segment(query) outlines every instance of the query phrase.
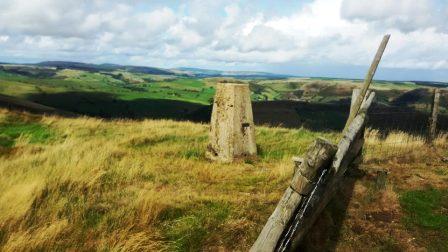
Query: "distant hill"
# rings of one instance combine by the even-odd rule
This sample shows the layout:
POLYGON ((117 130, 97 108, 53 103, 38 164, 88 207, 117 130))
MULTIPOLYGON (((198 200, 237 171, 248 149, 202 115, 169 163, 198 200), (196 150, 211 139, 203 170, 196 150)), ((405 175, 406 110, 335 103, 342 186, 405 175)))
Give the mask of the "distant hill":
POLYGON ((71 69, 88 71, 92 72, 105 71, 112 71, 121 70, 136 73, 141 73, 159 75, 172 75, 196 77, 200 78, 211 77, 224 77, 247 78, 254 78, 277 79, 286 78, 291 76, 264 72, 250 71, 227 71, 204 69, 183 67, 172 69, 166 69, 153 67, 139 66, 135 66, 112 64, 104 63, 106 64, 94 64, 77 62, 63 61, 45 61, 35 64, 36 66, 53 67, 60 69, 71 69))
POLYGON ((35 65, 49 67, 55 67, 59 69, 72 69, 88 71, 112 71, 121 70, 138 73, 142 73, 160 75, 172 75, 176 74, 172 71, 153 67, 137 66, 127 66, 112 64, 92 64, 76 62, 60 61, 44 61, 35 65))
MULTIPOLYGON (((101 64, 95 64, 78 62, 64 61, 46 61, 34 64, 22 64, 0 63, 0 66, 11 66, 16 68, 14 69, 9 68, 8 71, 16 71, 20 74, 23 69, 19 69, 21 65, 22 67, 29 66, 51 68, 54 70, 66 69, 81 70, 91 72, 110 72, 119 70, 134 73, 139 73, 157 75, 204 78, 213 77, 226 77, 242 79, 265 79, 269 80, 280 79, 286 79, 294 77, 303 77, 305 76, 278 74, 259 71, 228 71, 218 70, 187 67, 183 67, 168 69, 155 67, 141 66, 123 65, 107 63, 101 64)), ((439 87, 444 88, 448 87, 448 82, 418 81, 397 81, 375 80, 376 83, 402 84, 405 83, 415 83, 416 85, 432 87, 439 87)), ((347 81, 362 82, 362 79, 351 79, 324 77, 306 77, 307 78, 317 80, 340 80, 347 81)), ((25 70, 29 73, 29 68, 25 70)))
POLYGON ((413 81, 415 84, 423 86, 427 86, 439 88, 444 88, 448 87, 448 83, 446 82, 440 82, 424 81, 413 81))
POLYGON ((277 79, 291 77, 287 75, 277 74, 265 72, 251 71, 228 71, 214 70, 197 68, 181 67, 174 69, 181 72, 198 77, 225 77, 248 78, 270 78, 277 79))

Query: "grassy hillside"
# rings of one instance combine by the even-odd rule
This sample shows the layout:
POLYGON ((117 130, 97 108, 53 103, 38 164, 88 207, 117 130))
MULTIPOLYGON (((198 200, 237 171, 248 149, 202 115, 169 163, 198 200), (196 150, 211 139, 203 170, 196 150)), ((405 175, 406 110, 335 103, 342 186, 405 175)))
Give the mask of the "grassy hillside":
MULTIPOLYGON (((233 164, 212 163, 205 159, 208 127, 204 124, 163 120, 103 120, 86 117, 68 118, 17 113, 0 109, 0 250, 10 251, 51 249, 56 250, 123 250, 130 251, 145 250, 186 251, 247 250, 255 239, 286 187, 292 174, 291 156, 303 154, 307 146, 319 135, 335 141, 337 133, 331 132, 323 133, 300 129, 256 127, 256 138, 260 154, 258 159, 240 160, 233 164)), ((367 134, 366 159, 361 170, 356 170, 347 179, 337 197, 326 210, 304 243, 310 249, 354 250, 361 247, 373 250, 414 250, 421 249, 446 250, 448 246, 447 184, 448 180, 447 164, 440 158, 447 156, 447 135, 440 135, 434 151, 426 148, 421 139, 398 133, 391 134, 387 139, 379 138, 375 132, 367 134), (376 155, 375 147, 383 144, 392 149, 385 151, 391 155, 383 157, 376 155), (414 144, 399 147, 386 144, 399 138, 405 139, 414 144), (378 168, 389 170, 389 176, 385 184, 378 179, 378 168)))
POLYGON ((130 100, 146 98, 151 99, 167 99, 194 102, 201 104, 208 104, 214 92, 199 79, 183 78, 175 78, 167 76, 154 75, 119 71, 113 72, 90 72, 79 70, 65 70, 58 70, 53 77, 41 76, 37 77, 27 73, 18 73, 4 70, 0 72, 0 92, 3 94, 32 99, 37 99, 39 95, 52 94, 58 94, 68 92, 99 92, 108 93, 117 99, 126 100, 130 100))
MULTIPOLYGON (((18 98, 17 102, 23 104, 34 102, 33 108, 40 105, 72 113, 104 118, 161 119, 189 120, 207 122, 210 118, 210 104, 213 98, 216 83, 223 78, 200 78, 174 74, 167 75, 159 74, 150 74, 145 71, 138 72, 135 68, 123 68, 113 65, 99 65, 95 67, 87 64, 75 65, 70 68, 56 67, 46 67, 11 65, 0 65, 0 106, 8 107, 11 99, 18 98)), ((361 80, 351 80, 308 78, 252 79, 239 80, 248 83, 252 92, 251 97, 254 102, 255 123, 294 128, 303 127, 313 130, 338 130, 343 127, 348 110, 352 89, 360 86, 361 80)), ((408 121, 419 121, 412 126, 422 132, 426 130, 431 101, 431 94, 429 90, 412 82, 396 82, 378 81, 373 83, 373 88, 377 94, 379 118, 372 116, 371 127, 386 130, 390 128, 410 131, 408 121)), ((440 111, 446 115, 439 118, 441 128, 446 129, 448 122, 448 97, 445 92, 442 96, 440 111)))
MULTIPOLYGON (((95 67, 80 63, 83 67, 76 65, 67 68, 58 65, 59 68, 12 65, 0 65, 0 93, 42 102, 49 106, 60 96, 64 94, 107 93, 112 99, 123 101, 131 101, 139 99, 166 99, 201 104, 210 104, 213 97, 215 83, 221 78, 208 78, 186 77, 182 75, 151 74, 146 71, 138 71, 134 68, 130 68, 105 65, 99 65, 95 67)), ((322 103, 338 102, 351 96, 351 89, 360 86, 362 82, 358 80, 324 79, 314 78, 293 78, 271 79, 255 78, 249 79, 245 78, 244 81, 250 84, 253 101, 294 100, 322 103)), ((380 101, 384 103, 391 103, 402 94, 422 87, 413 82, 399 82, 377 81, 373 83, 373 88, 377 93, 380 101)), ((76 107, 73 103, 70 108, 76 107)), ((412 103, 418 102, 413 100, 412 103)))

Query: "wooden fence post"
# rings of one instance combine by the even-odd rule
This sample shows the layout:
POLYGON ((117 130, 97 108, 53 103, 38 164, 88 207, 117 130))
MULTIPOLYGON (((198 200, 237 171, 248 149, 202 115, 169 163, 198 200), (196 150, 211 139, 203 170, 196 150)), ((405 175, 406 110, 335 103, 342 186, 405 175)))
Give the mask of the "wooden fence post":
POLYGON ((350 108, 350 114, 354 113, 354 108, 355 102, 361 91, 362 90, 358 88, 354 88, 356 89, 353 89, 352 94, 350 108))
MULTIPOLYGON (((361 89, 355 88, 357 89, 353 89, 352 94, 350 110, 350 114, 353 113, 355 103, 357 99, 361 92, 361 89)), ((359 154, 354 161, 353 165, 356 167, 361 163, 363 158, 362 155, 362 147, 359 153, 359 154)), ((358 141, 362 141, 362 146, 364 142, 364 136, 365 126, 364 126, 360 135, 358 141)), ((368 98, 370 95, 371 91, 370 90, 366 93, 366 97, 363 102, 365 102, 366 98, 368 98)))
POLYGON ((270 217, 250 250, 252 252, 270 252, 274 251, 279 240, 284 230, 290 222, 293 215, 303 197, 309 194, 312 186, 314 185, 317 172, 330 165, 336 152, 336 145, 333 144, 323 139, 318 138, 309 148, 303 160, 295 172, 290 184, 287 188, 274 211, 270 217))
POLYGON ((314 144, 308 150, 306 156, 302 159, 294 159, 295 163, 300 165, 295 171, 291 182, 257 239, 249 251, 254 252, 287 251, 293 251, 297 246, 331 198, 335 192, 344 175, 348 168, 360 154, 364 143, 363 137, 367 111, 372 103, 375 96, 375 92, 370 92, 358 110, 358 114, 345 132, 337 147, 324 139, 317 139, 314 144))
POLYGON ((303 219, 297 227, 296 232, 292 236, 291 244, 289 245, 282 242, 278 247, 289 248, 291 249, 287 250, 276 248, 280 251, 296 251, 298 244, 303 238, 312 226, 315 221, 333 196, 342 180, 342 178, 347 170, 359 155, 362 149, 364 142, 363 136, 367 113, 375 97, 375 93, 371 92, 363 102, 358 114, 352 122, 342 138, 338 144, 337 151, 335 155, 327 177, 327 182, 320 186, 316 184, 316 187, 308 198, 310 208, 302 212, 303 219))
MULTIPOLYGON (((356 101, 361 93, 361 89, 357 88, 356 88, 354 89, 353 89, 352 93, 350 109, 350 115, 353 111, 354 114, 355 106, 356 101)), ((371 90, 368 90, 366 93, 365 98, 364 96, 363 102, 370 96, 371 90)))
POLYGON ((360 108, 358 114, 344 133, 343 137, 337 147, 324 139, 317 139, 314 144, 308 150, 306 156, 302 159, 296 159, 299 166, 295 171, 294 175, 290 184, 250 250, 252 252, 289 251, 288 248, 295 248, 310 228, 318 216, 330 199, 348 168, 360 154, 364 141, 363 137, 367 111, 372 103, 375 96, 375 92, 370 92, 360 108), (321 177, 329 183, 321 182, 321 177))
POLYGON ((350 113, 349 117, 344 128, 343 132, 345 132, 353 120, 356 116, 367 93, 367 91, 371 83, 380 61, 388 42, 390 37, 390 35, 385 35, 381 43, 373 60, 365 78, 365 80, 359 96, 357 98, 353 106, 353 113, 350 113))
POLYGON ((429 143, 433 143, 434 139, 436 138, 437 128, 437 124, 439 108, 440 96, 440 89, 436 88, 435 90, 434 88, 434 97, 432 107, 431 116, 429 124, 429 135, 428 137, 429 143))

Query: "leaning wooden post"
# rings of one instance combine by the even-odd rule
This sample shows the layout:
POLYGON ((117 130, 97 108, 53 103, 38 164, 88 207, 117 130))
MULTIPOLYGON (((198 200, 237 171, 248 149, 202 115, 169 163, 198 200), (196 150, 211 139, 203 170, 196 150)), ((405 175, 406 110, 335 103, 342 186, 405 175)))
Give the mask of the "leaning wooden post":
MULTIPOLYGON (((291 240, 283 239, 275 250, 278 251, 294 251, 307 233, 311 227, 337 190, 341 182, 343 177, 347 170, 356 159, 361 151, 364 143, 363 136, 366 122, 367 112, 371 105, 375 97, 375 93, 371 92, 362 104, 358 114, 344 133, 343 138, 338 142, 337 151, 335 155, 326 177, 321 178, 325 181, 321 184, 317 183, 307 200, 308 204, 304 204, 309 208, 300 209, 298 215, 302 217, 298 219, 298 223, 292 223, 296 227, 291 235, 291 240)), ((323 174, 320 176, 326 176, 323 174)))
POLYGON ((249 86, 248 84, 240 83, 218 83, 213 105, 210 128, 210 142, 208 146, 207 157, 213 160, 224 162, 232 162, 235 157, 256 155, 257 153, 253 118, 249 86))
POLYGON ((435 90, 434 88, 434 98, 432 106, 431 116, 429 126, 429 135, 428 139, 430 143, 434 143, 433 142, 436 137, 437 124, 439 108, 440 96, 440 89, 436 88, 435 90))
POLYGON ((286 190, 274 211, 270 217, 250 250, 254 252, 265 251, 274 251, 279 240, 283 232, 301 201, 303 197, 308 195, 312 187, 315 182, 316 174, 326 167, 330 165, 336 151, 336 146, 325 139, 318 138, 309 148, 303 160, 298 168, 295 172, 290 184, 286 190))
POLYGON ((371 83, 380 61, 388 42, 390 37, 390 35, 385 35, 380 45, 368 71, 362 88, 360 94, 357 98, 352 111, 354 113, 350 113, 350 114, 343 131, 344 132, 346 131, 348 127, 356 116, 366 95, 368 89, 371 83))
MULTIPOLYGON (((350 114, 353 113, 355 103, 357 99, 361 92, 361 89, 353 89, 352 94, 350 110, 350 114)), ((353 165, 355 166, 360 164, 362 161, 362 148, 359 153, 359 154, 355 160, 353 165)), ((364 128, 363 127, 362 132, 357 140, 357 141, 361 141, 363 146, 364 141, 364 137, 365 125, 364 128)), ((365 102, 367 98, 369 98, 371 93, 370 89, 366 94, 366 96, 363 102, 365 102)))
POLYGON ((350 114, 354 113, 354 108, 355 102, 361 91, 361 89, 357 88, 355 89, 353 89, 352 94, 350 107, 350 111, 349 115, 350 114))

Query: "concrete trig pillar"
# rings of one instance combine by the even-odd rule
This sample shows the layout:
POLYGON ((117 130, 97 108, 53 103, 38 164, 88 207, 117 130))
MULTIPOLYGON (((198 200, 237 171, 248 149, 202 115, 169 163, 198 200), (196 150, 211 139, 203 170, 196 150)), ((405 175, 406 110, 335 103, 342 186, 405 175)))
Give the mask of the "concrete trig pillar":
POLYGON ((210 142, 208 148, 207 156, 211 159, 223 162, 232 162, 235 157, 256 155, 257 151, 256 147, 252 108, 251 103, 249 85, 237 83, 218 83, 214 100, 210 128, 210 142))

